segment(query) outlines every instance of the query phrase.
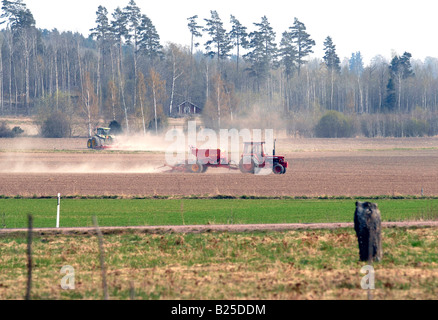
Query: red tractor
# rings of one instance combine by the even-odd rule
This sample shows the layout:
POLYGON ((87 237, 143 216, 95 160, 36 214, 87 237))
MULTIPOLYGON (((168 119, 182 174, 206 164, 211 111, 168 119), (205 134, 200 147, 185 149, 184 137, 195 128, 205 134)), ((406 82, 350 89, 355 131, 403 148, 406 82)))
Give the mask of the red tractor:
POLYGON ((248 173, 255 174, 259 173, 262 168, 271 168, 275 174, 285 174, 288 167, 288 163, 283 156, 276 156, 275 143, 274 144, 273 156, 267 156, 264 151, 265 142, 248 142, 244 144, 244 151, 239 165, 231 163, 226 154, 219 149, 198 149, 191 146, 191 151, 196 160, 192 161, 185 161, 174 166, 166 165, 162 167, 170 167, 172 172, 205 173, 210 168, 226 168, 230 170, 239 170, 243 173, 248 173))
POLYGON ((288 162, 286 161, 284 156, 276 156, 276 148, 275 146, 276 142, 274 142, 274 146, 273 155, 271 156, 266 155, 264 150, 265 142, 245 142, 244 145, 244 149, 241 161, 240 160, 239 168, 242 173, 246 173, 257 174, 261 169, 266 168, 271 168, 275 174, 285 174, 287 170, 288 166, 288 162))

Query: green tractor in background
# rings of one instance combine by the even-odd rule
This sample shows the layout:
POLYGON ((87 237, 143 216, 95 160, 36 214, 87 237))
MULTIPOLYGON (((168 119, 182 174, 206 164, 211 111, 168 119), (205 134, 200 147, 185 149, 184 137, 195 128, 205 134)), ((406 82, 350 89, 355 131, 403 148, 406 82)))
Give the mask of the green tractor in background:
POLYGON ((90 149, 108 149, 112 147, 113 147, 116 142, 116 137, 110 134, 111 129, 109 128, 99 127, 101 128, 97 128, 97 132, 96 133, 93 137, 89 139, 87 143, 87 147, 90 149))

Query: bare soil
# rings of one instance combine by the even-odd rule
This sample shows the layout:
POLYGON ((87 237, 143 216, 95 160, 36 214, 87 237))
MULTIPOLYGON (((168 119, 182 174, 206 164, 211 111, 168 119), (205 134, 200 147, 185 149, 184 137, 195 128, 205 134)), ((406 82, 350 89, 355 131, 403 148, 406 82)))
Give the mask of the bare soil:
MULTIPOLYGON (((426 137, 422 138, 374 138, 324 139, 292 138, 284 138, 278 139, 277 144, 278 151, 284 153, 300 151, 314 152, 321 151, 341 151, 364 150, 374 150, 397 149, 395 148, 405 149, 438 148, 438 137, 426 137)), ((67 150, 86 151, 86 146, 87 138, 76 138, 50 139, 33 137, 22 137, 24 138, 6 139, 0 139, 0 150, 67 150)), ((136 150, 157 151, 157 144, 161 145, 163 152, 169 143, 164 142, 164 138, 154 138, 149 136, 144 140, 141 135, 136 137, 120 137, 125 145, 129 149, 134 150, 134 146, 136 150)))
MULTIPOLYGON (((0 139, 0 182, 0 195, 13 196, 52 196, 60 193, 65 196, 83 195, 96 196, 110 195, 129 196, 152 196, 156 195, 171 196, 211 195, 256 196, 361 196, 384 195, 420 195, 431 196, 438 195, 438 137, 432 138, 397 139, 283 139, 278 142, 278 154, 284 154, 291 165, 286 175, 270 175, 255 176, 225 169, 212 168, 205 174, 163 173, 164 169, 156 169, 165 163, 165 153, 158 151, 160 144, 158 140, 151 141, 150 146, 144 144, 141 152, 102 152, 90 151, 85 147, 86 139, 44 139, 36 138, 0 139), (63 149, 72 151, 58 151, 63 149)), ((132 138, 131 147, 137 146, 132 138)), ((161 149, 166 149, 163 142, 161 149)))
POLYGON ((91 153, 87 154, 47 153, 0 153, 0 195, 13 196, 52 196, 60 193, 65 196, 86 195, 152 196, 156 195, 171 196, 211 195, 256 196, 362 196, 385 195, 418 195, 433 196, 438 195, 438 150, 409 150, 405 151, 350 151, 297 152, 286 154, 290 167, 286 175, 278 175, 255 176, 225 169, 211 169, 205 174, 167 174, 155 169, 165 163, 163 154, 107 154, 91 153))

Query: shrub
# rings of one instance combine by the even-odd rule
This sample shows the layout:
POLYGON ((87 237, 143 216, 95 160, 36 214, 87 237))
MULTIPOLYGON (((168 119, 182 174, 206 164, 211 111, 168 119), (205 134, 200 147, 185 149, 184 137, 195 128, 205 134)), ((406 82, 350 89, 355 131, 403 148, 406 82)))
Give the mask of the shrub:
POLYGON ((429 124, 427 121, 414 119, 409 119, 406 124, 405 135, 407 137, 422 137, 428 135, 429 131, 429 124))
POLYGON ((43 137, 50 138, 60 138, 69 137, 71 134, 71 126, 69 121, 67 117, 64 113, 59 112, 55 112, 47 117, 43 122, 41 126, 41 133, 43 137))
POLYGON ((5 121, 1 121, 3 122, 0 122, 0 138, 12 138, 14 137, 14 133, 9 129, 5 121))
POLYGON ((5 121, 1 121, 3 122, 0 122, 0 138, 14 138, 20 135, 25 131, 20 128, 21 127, 14 127, 11 131, 5 121))
POLYGON ((342 113, 335 111, 329 111, 322 117, 318 123, 315 128, 315 133, 316 137, 323 138, 346 138, 354 136, 354 128, 352 120, 345 117, 342 113))
POLYGON ((118 135, 123 133, 122 127, 121 127, 120 123, 115 120, 109 124, 109 128, 111 129, 111 134, 118 135))
POLYGON ((20 129, 22 128, 17 126, 13 128, 12 131, 14 135, 14 136, 18 136, 22 134, 23 132, 24 134, 24 130, 22 129, 20 129))

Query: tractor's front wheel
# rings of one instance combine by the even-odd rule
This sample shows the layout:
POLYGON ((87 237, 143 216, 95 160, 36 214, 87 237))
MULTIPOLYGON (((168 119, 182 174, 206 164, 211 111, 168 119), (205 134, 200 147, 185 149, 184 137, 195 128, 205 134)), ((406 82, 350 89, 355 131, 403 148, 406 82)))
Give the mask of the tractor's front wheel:
POLYGON ((87 142, 87 146, 89 150, 90 149, 92 148, 92 141, 90 138, 87 142))
POLYGON ((274 174, 283 174, 285 173, 285 169, 284 166, 278 163, 279 164, 274 165, 273 170, 274 174))

